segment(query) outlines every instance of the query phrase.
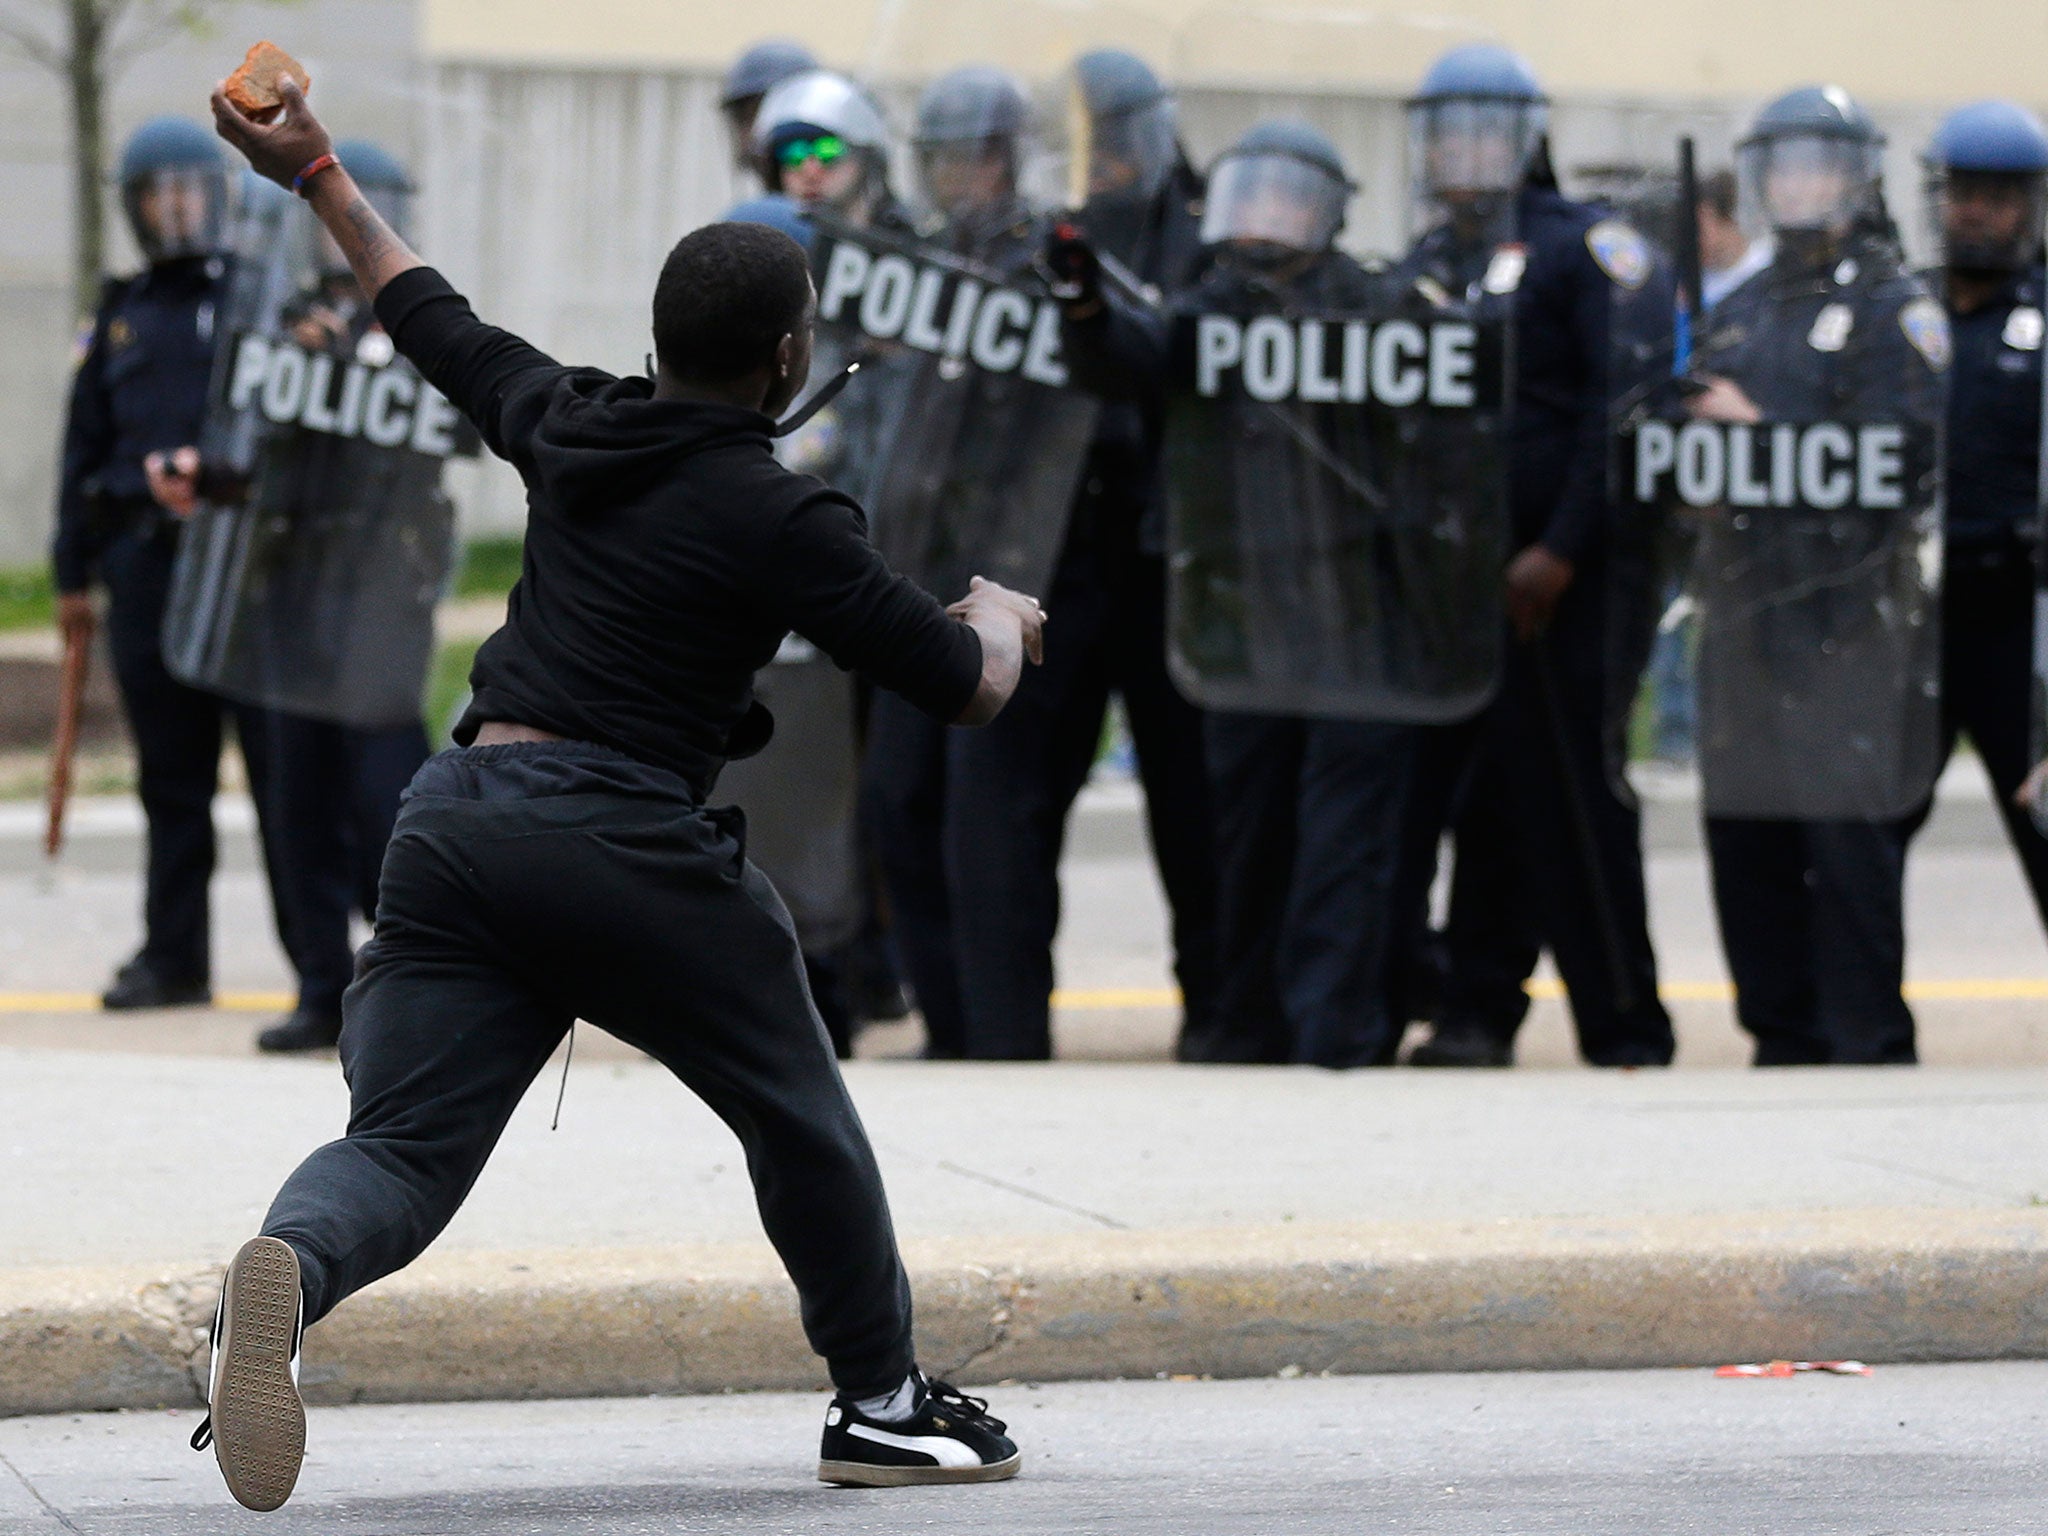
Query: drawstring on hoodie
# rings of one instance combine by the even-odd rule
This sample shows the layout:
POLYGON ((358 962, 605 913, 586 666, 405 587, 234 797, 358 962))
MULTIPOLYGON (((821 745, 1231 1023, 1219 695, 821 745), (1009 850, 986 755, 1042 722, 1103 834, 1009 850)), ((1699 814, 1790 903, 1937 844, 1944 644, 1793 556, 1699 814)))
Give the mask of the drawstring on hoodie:
POLYGON ((576 1021, 572 1018, 568 1035, 568 1046, 565 1056, 562 1078, 558 1091, 558 1098, 550 1128, 553 1132, 559 1129, 560 1117, 565 1096, 570 1064, 573 1060, 576 1021))

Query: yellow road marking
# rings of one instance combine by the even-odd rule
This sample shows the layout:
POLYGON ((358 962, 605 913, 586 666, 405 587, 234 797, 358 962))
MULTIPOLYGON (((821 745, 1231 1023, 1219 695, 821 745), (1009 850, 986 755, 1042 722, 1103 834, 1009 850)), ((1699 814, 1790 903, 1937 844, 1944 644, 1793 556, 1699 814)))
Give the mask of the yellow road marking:
MULTIPOLYGON (((2048 1001, 2048 977, 1960 978, 1906 983, 1904 994, 1910 1001, 1922 1002, 2048 1001)), ((1181 1000, 1177 988, 1124 987, 1056 990, 1051 1000, 1055 1009, 1070 1011, 1103 1011, 1176 1008, 1181 1000)), ((80 1013, 100 1011, 98 994, 83 992, 0 992, 0 1015, 39 1013, 80 1013)), ((285 992, 228 992, 215 995, 214 1009, 231 1012, 273 1012, 290 1010, 296 1000, 285 992)), ((1667 1002, 1732 1001, 1734 991, 1728 982, 1676 981, 1662 984, 1660 994, 1667 1002)), ((1563 999, 1563 987, 1553 978, 1540 978, 1527 984, 1530 997, 1545 1000, 1563 999)))

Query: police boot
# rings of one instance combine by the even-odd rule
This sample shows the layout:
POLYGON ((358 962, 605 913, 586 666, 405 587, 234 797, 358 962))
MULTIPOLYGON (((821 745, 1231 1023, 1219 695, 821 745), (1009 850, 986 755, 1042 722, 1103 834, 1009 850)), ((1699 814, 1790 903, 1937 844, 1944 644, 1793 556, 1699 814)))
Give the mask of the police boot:
POLYGON ((1504 1068, 1513 1065, 1512 1042, 1479 1025, 1468 1022, 1451 1021, 1437 1024, 1428 1039, 1415 1046, 1407 1055, 1406 1064, 1413 1067, 1485 1068, 1504 1068))
POLYGON ((140 955, 122 966, 101 999, 105 1010, 118 1011, 211 1005, 210 987, 204 980, 176 982, 162 978, 140 955))
POLYGON ((342 1022, 339 1014, 300 1008, 259 1033, 256 1042, 259 1050, 269 1053, 287 1053, 331 1049, 337 1044, 342 1022))

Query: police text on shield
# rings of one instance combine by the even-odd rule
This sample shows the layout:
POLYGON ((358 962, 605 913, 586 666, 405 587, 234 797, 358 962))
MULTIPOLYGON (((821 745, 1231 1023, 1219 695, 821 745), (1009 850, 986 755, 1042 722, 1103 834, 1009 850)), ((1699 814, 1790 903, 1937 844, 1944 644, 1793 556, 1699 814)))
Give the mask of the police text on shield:
POLYGON ((406 367, 378 367, 305 350, 289 342, 249 333, 238 339, 229 385, 229 407, 237 412, 257 408, 269 421, 344 437, 361 437, 382 448, 408 446, 416 452, 445 457, 454 451, 458 412, 445 398, 406 367))
POLYGON ((877 253, 842 239, 831 246, 819 295, 819 316, 828 323, 850 318, 866 335, 948 358, 963 360, 988 373, 1013 373, 1049 387, 1064 387, 1069 376, 1060 356, 1060 315, 1055 303, 937 266, 925 265, 898 251, 877 253))
POLYGON ((1665 422, 1645 421, 1634 434, 1633 489, 1637 502, 1651 503, 1673 494, 1681 504, 1703 508, 1719 506, 1830 511, 1852 506, 1875 510, 1904 508, 1906 501, 1906 428, 1898 424, 1774 423, 1665 422))

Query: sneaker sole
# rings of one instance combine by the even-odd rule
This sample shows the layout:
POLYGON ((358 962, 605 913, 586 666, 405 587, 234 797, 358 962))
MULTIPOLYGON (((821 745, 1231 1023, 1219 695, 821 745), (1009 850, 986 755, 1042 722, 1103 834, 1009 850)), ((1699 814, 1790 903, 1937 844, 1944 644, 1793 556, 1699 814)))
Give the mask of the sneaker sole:
POLYGON ((1022 1458, 1020 1452, 1000 1462, 962 1468, 934 1466, 888 1466, 837 1460, 821 1460, 818 1471, 819 1481, 842 1486, 891 1487, 995 1482, 1012 1478, 1020 1471, 1022 1458))
POLYGON ((289 1366, 300 1299, 300 1268, 295 1251, 281 1240, 260 1236, 244 1244, 230 1265, 224 1283, 221 1350, 223 1355, 211 1409, 216 1457, 229 1490, 238 1503, 254 1511, 271 1511, 283 1505, 293 1491, 304 1456, 306 1429, 304 1407, 289 1366))

